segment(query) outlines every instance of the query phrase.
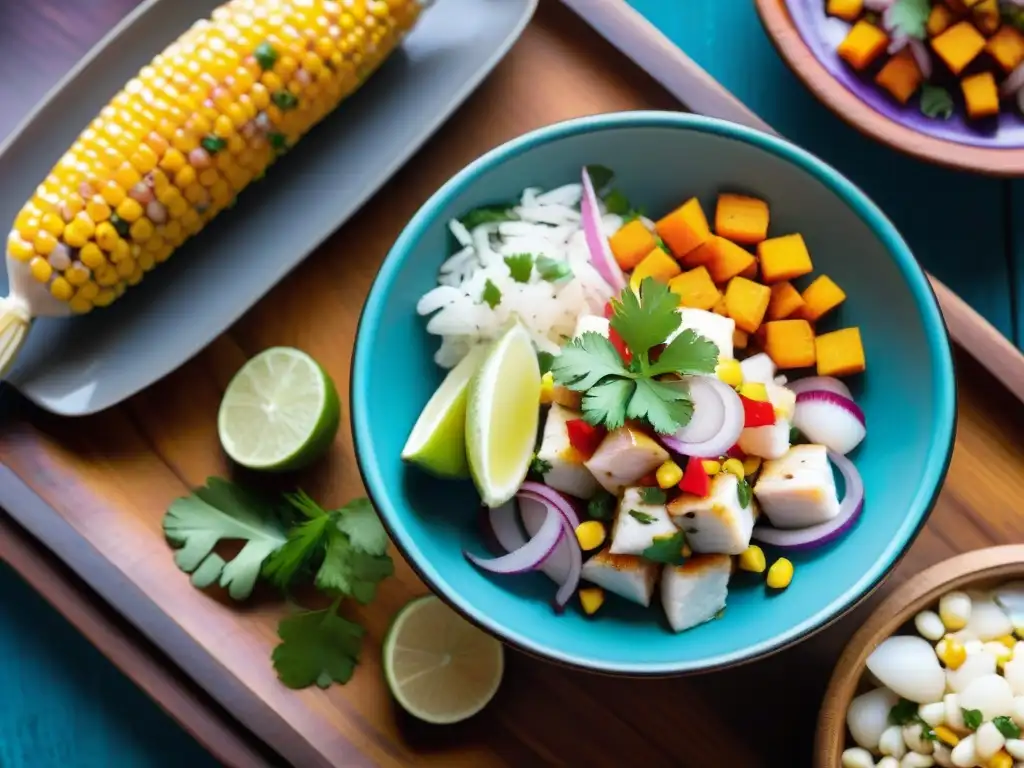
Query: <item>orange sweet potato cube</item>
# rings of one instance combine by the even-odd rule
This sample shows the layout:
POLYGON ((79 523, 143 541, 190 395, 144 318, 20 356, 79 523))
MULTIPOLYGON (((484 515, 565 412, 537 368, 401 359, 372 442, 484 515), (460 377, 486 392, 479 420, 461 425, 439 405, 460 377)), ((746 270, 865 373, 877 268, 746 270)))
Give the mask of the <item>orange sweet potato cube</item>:
POLYGON ((763 325, 763 348, 779 369, 803 368, 814 365, 816 358, 816 347, 814 331, 809 322, 802 319, 788 319, 768 322, 763 325))
POLYGON ((956 15, 947 5, 937 4, 932 7, 926 25, 926 29, 929 36, 934 37, 940 34, 948 28, 956 19, 956 15))
POLYGON ((706 267, 701 266, 683 273, 671 279, 668 284, 669 288, 680 296, 680 305, 686 307, 709 310, 721 299, 722 295, 712 280, 706 267))
POLYGON ((657 246, 654 236, 638 218, 621 227, 618 231, 609 238, 609 244, 612 252, 619 266, 624 270, 630 270, 636 267, 639 262, 657 246))
POLYGON ((986 50, 1005 72, 1009 73, 1019 65, 1024 59, 1024 35, 1010 24, 1005 24, 986 42, 986 50))
POLYGON ((828 14, 845 20, 849 22, 854 22, 862 14, 864 7, 863 0, 828 0, 826 10, 828 14))
POLYGON ((724 317, 728 316, 726 304, 725 300, 724 295, 715 305, 712 309, 712 313, 718 314, 724 317))
POLYGON ((878 73, 875 79, 876 83, 885 89, 901 104, 905 104, 920 86, 923 79, 922 73, 910 49, 906 47, 890 58, 878 73))
POLYGON ((767 239, 758 245, 758 255, 761 267, 762 278, 767 284, 785 280, 791 280, 811 272, 813 268, 810 254, 800 233, 767 239))
POLYGON ((986 39, 970 21, 965 20, 955 24, 931 40, 931 45, 935 52, 946 64, 954 74, 959 74, 979 55, 986 45, 986 39))
POLYGON ((845 39, 837 47, 837 54, 855 69, 862 70, 868 67, 886 48, 889 42, 887 34, 880 28, 865 20, 861 20, 855 24, 845 39))
POLYGON ((771 297, 766 316, 770 320, 777 320, 786 319, 804 307, 804 300, 798 290, 787 280, 771 285, 771 297))
POLYGON ((864 371, 866 367, 865 356, 859 328, 852 327, 820 335, 815 340, 817 363, 817 374, 823 376, 839 376, 856 374, 864 371))
POLYGON ((750 265, 740 273, 740 276, 749 279, 753 280, 757 279, 758 273, 758 267, 757 263, 755 259, 750 265))
POLYGON ((667 253, 659 247, 655 247, 646 255, 636 267, 630 277, 630 286, 634 291, 638 291, 644 278, 651 277, 662 283, 667 283, 681 272, 679 264, 667 253))
POLYGON ((986 71, 964 78, 961 82, 966 108, 970 118, 979 119, 996 115, 999 111, 999 99, 998 88, 992 73, 986 71))
POLYGON ((726 312, 736 323, 736 327, 748 333, 755 333, 760 326, 768 306, 771 294, 771 289, 762 284, 737 276, 729 281, 725 294, 726 312))
POLYGON ((675 257, 681 259, 709 239, 711 234, 707 219, 697 198, 692 198, 681 206, 656 222, 656 231, 669 248, 675 257))
POLYGON ((996 32, 1000 27, 1002 20, 998 0, 982 0, 974 5, 971 11, 975 26, 985 35, 990 35, 996 32))
POLYGON ((749 334, 737 328, 733 332, 733 344, 735 349, 746 349, 749 344, 749 334))
POLYGON ((716 283, 721 284, 742 273, 756 263, 753 255, 731 241, 717 235, 712 237, 713 244, 710 248, 713 256, 705 263, 712 279, 716 283))
POLYGON ((833 281, 826 275, 820 275, 805 289, 802 295, 803 307, 799 312, 799 316, 812 322, 816 322, 823 316, 841 304, 846 298, 845 292, 833 281))
POLYGON ((766 202, 756 198, 733 194, 719 194, 716 208, 715 223, 715 233, 742 245, 754 245, 766 239, 769 225, 769 209, 766 202))

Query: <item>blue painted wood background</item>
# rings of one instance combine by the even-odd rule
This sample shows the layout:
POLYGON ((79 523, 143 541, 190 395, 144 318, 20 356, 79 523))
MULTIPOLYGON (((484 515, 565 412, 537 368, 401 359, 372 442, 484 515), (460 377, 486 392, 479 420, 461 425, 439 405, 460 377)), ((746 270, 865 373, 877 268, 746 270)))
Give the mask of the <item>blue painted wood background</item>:
POLYGON ((889 215, 923 265, 967 301, 1019 347, 1024 339, 1024 316, 1018 311, 1024 261, 1024 226, 1013 227, 1013 217, 1024 212, 1024 184, 969 175, 932 166, 890 150, 859 134, 817 101, 780 58, 763 29, 752 0, 626 0, 750 108, 782 134, 830 163, 854 181, 889 215))

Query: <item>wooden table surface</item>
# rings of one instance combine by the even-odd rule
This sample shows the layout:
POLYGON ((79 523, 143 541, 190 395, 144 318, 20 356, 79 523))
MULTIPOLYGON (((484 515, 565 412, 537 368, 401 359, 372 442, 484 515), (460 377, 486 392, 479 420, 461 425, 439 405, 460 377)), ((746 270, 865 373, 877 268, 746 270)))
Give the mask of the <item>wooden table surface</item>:
MULTIPOLYGON (((395 712, 381 680, 379 642, 394 611, 425 588, 403 561, 362 618, 369 635, 361 665, 349 686, 295 693, 278 685, 267 661, 281 607, 262 604, 243 612, 191 589, 158 533, 166 504, 208 476, 228 471, 216 439, 215 414, 222 387, 245 358, 273 344, 300 345, 319 359, 338 382, 346 382, 358 310, 383 256, 406 220, 437 186, 481 152, 530 129, 572 116, 640 108, 679 108, 668 95, 554 0, 543 0, 537 16, 505 61, 420 153, 356 217, 223 336, 183 368, 121 406, 78 421, 55 418, 19 401, 9 409, 0 433, 0 462, 17 476, 198 641, 284 724, 260 735, 294 763, 353 765, 673 765, 699 768, 809 765, 816 714, 833 663, 849 635, 880 595, 921 568, 957 552, 1024 539, 1020 500, 1024 494, 1024 406, 1006 393, 964 352, 957 353, 960 386, 959 429, 949 478, 929 523, 885 587, 855 613, 804 643, 765 661, 730 671, 685 679, 630 681, 567 671, 510 651, 505 682, 491 706, 475 720, 445 729, 424 728, 395 712)), ((5 134, 36 97, 135 0, 44 0, 5 7, 0 43, 8 54, 0 59, 0 134, 5 134)), ((329 504, 362 493, 347 429, 343 429, 329 458, 302 483, 329 504)), ((208 680, 198 680, 222 701, 228 696, 208 680)), ((158 699, 163 689, 147 687, 158 699)))

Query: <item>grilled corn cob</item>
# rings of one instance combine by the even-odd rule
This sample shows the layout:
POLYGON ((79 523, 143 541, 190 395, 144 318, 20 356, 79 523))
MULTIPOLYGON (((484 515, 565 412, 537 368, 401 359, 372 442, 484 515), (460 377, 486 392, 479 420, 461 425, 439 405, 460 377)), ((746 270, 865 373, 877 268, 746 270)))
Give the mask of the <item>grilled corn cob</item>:
POLYGON ((220 212, 252 181, 261 177, 274 160, 348 96, 389 55, 418 18, 424 0, 231 0, 197 23, 128 82, 76 140, 17 215, 7 241, 7 266, 12 292, 0 301, 0 372, 8 369, 34 317, 78 314, 109 305, 220 212))

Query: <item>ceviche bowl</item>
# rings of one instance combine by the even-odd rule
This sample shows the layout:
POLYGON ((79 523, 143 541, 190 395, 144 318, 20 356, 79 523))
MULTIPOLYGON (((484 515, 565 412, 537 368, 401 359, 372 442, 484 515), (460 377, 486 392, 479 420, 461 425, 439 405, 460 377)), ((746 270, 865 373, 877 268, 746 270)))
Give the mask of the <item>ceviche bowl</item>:
MULTIPOLYGON (((947 471, 955 428, 955 381, 948 337, 929 282, 903 240, 878 208, 833 168, 783 140, 715 119, 669 112, 626 112, 572 120, 531 132, 485 154, 449 180, 412 218, 382 265, 360 319, 351 375, 351 416, 358 463, 366 486, 398 549, 428 586, 467 618, 514 647, 554 662, 615 675, 672 675, 727 667, 764 656, 807 637, 850 610, 885 578, 924 524, 947 471), (710 348, 711 364, 689 379, 694 423, 715 410, 698 396, 698 382, 721 390, 734 341, 736 356, 781 343, 770 332, 742 333, 758 325, 766 306, 748 324, 746 296, 763 296, 787 274, 812 307, 808 251, 815 270, 846 299, 816 324, 810 350, 832 330, 859 328, 860 365, 846 365, 844 381, 809 395, 846 405, 822 439, 837 468, 855 466, 856 481, 844 470, 833 479, 821 447, 827 488, 806 488, 804 512, 831 494, 830 522, 776 536, 777 508, 760 484, 770 462, 729 462, 722 447, 705 449, 722 461, 685 460, 664 427, 645 428, 633 411, 625 428, 609 423, 599 453, 620 433, 630 433, 628 452, 588 475, 579 463, 566 469, 587 491, 556 482, 552 464, 531 462, 532 485, 502 489, 501 470, 481 469, 482 458, 527 439, 527 460, 540 431, 546 432, 536 457, 547 455, 552 415, 550 375, 540 378, 541 364, 561 382, 569 357, 536 327, 552 293, 609 296, 612 332, 593 299, 583 325, 604 326, 604 333, 565 332, 612 355, 602 363, 640 381, 639 366, 710 348), (657 280, 682 274, 688 291, 709 291, 708 311, 693 310, 711 324, 726 322, 732 333, 707 347, 712 330, 681 332, 689 351, 670 344, 621 364, 611 344, 637 346, 637 338, 665 319, 651 302, 672 296, 657 280), (517 302, 496 340, 471 351, 439 338, 438 285, 456 285, 471 255, 499 271, 480 274, 466 309, 471 334, 487 326, 490 310, 517 302), (582 530, 602 493, 618 505, 619 517, 652 547, 636 557, 606 558, 604 573, 592 580, 604 522, 582 530), (571 249, 566 261, 511 251, 529 248, 528 218, 566 211, 571 249), (598 488, 636 459, 638 446, 658 456, 637 488, 618 499, 598 488), (620 272, 624 236, 610 235, 629 222, 662 250, 620 272), (712 498, 716 487, 730 489, 723 500, 683 511, 668 503, 688 543, 659 561, 676 530, 658 501, 712 498), (725 293, 722 299, 693 252, 678 265, 673 259, 699 233, 722 246, 709 271, 725 293), (704 549, 710 525, 723 508, 745 518, 748 528, 728 527, 722 549, 704 549), (644 589, 631 570, 635 561, 654 568, 661 585, 647 607, 621 597, 644 589), (516 488, 526 534, 494 525, 516 488), (435 414, 430 437, 411 450, 426 405, 447 397, 453 405, 435 414), (510 564, 551 532, 544 560, 510 564), (747 547, 753 518, 763 532, 760 567, 747 547), (474 354, 485 359, 462 385, 457 381, 474 354), (485 440, 476 428, 482 409, 491 415, 485 440), (524 509, 529 501, 542 513, 532 528, 524 509), (701 570, 715 582, 685 580, 701 570), (532 202, 552 204, 538 215, 532 202), (615 275, 598 261, 606 253, 615 275), (631 313, 629 332, 619 313, 631 313), (485 407, 478 393, 493 392, 485 407), (556 563, 559 550, 573 555, 556 563)), ((802 373, 772 367, 762 386, 749 371, 724 387, 721 412, 742 400, 739 426, 747 435, 751 414, 763 412, 785 447, 800 438, 762 396, 802 373)), ((579 456, 579 436, 597 430, 578 417, 561 457, 579 456)), ((818 375, 838 371, 825 344, 818 344, 818 375)), ((664 376, 647 389, 672 399, 664 376)), ((594 422, 593 401, 581 403, 574 404, 594 422)), ((608 532, 612 546, 624 546, 619 528, 608 532)), ((805 398, 796 394, 797 424, 805 398)))

